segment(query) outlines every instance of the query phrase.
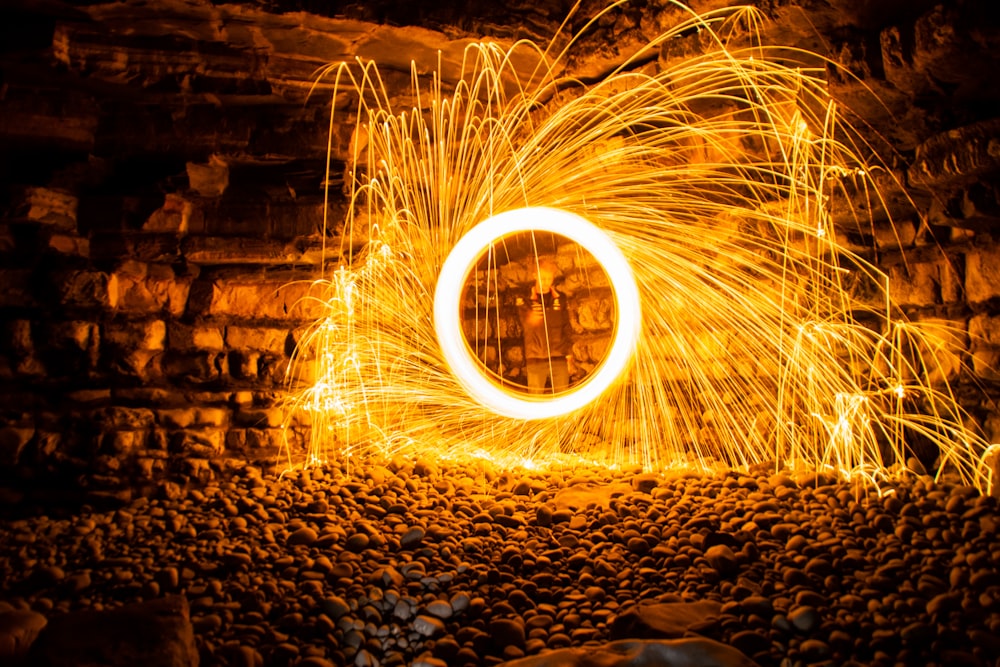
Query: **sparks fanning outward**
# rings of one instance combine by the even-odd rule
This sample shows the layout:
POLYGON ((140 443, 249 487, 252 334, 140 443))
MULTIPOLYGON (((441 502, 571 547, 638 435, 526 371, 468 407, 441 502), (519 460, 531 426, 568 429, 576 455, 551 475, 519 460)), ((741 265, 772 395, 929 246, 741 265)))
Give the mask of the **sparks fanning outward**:
POLYGON ((773 464, 801 466, 877 481, 921 447, 939 449, 938 463, 983 488, 991 481, 982 463, 988 446, 969 426, 947 384, 954 371, 938 357, 940 334, 907 320, 894 307, 883 272, 841 243, 844 233, 831 219, 831 201, 866 191, 877 199, 868 153, 837 115, 814 54, 762 45, 754 39, 755 9, 731 8, 690 18, 664 33, 611 73, 589 86, 561 75, 573 38, 561 52, 523 41, 507 49, 495 43, 470 44, 455 82, 412 74, 406 105, 393 106, 401 91, 388 91, 374 62, 336 64, 321 73, 336 95, 352 93, 357 104, 342 266, 328 269, 313 291, 326 313, 302 340, 289 376, 297 415, 308 420, 307 448, 310 463, 368 452, 423 451, 446 457, 484 456, 508 464, 535 465, 562 453, 607 465, 638 464, 649 467, 773 464), (638 288, 638 306, 617 302, 618 320, 636 315, 638 335, 621 370, 599 397, 565 413, 498 410, 459 379, 440 321, 460 312, 460 288, 437 289, 448 256, 475 226, 495 215, 526 207, 548 207, 574 214, 598 227, 627 261, 638 288), (648 56, 693 29, 713 45, 704 54, 650 65, 648 56))

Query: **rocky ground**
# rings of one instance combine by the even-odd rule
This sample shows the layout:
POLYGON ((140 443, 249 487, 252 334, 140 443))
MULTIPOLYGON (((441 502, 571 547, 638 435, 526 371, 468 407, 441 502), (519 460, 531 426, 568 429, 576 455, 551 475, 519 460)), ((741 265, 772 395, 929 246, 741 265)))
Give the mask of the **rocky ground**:
POLYGON ((1000 665, 1000 514, 995 500, 966 487, 910 475, 887 493, 859 496, 855 487, 820 476, 730 472, 704 476, 561 468, 541 472, 499 473, 482 464, 455 465, 396 459, 380 465, 323 468, 271 478, 249 469, 227 483, 135 501, 120 509, 6 519, 0 526, 0 656, 20 653, 34 639, 28 664, 81 664, 83 653, 113 642, 122 664, 217 665, 518 665, 1000 665), (122 647, 153 643, 168 662, 138 657, 122 647))

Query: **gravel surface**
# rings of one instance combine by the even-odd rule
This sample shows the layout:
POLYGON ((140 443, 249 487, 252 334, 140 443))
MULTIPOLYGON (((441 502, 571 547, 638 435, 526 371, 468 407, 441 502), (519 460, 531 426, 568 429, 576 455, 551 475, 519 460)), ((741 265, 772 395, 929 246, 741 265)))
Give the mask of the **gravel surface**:
MULTIPOLYGON (((594 648, 622 639, 700 637, 737 649, 760 665, 1000 665, 1000 517, 996 501, 969 488, 911 475, 880 497, 822 476, 732 472, 703 476, 569 468, 502 474, 481 463, 454 465, 398 458, 385 463, 316 469, 271 478, 249 468, 227 483, 132 502, 119 510, 24 518, 0 522, 0 611, 31 609, 49 618, 178 594, 187 597, 202 665, 427 665, 492 665, 563 649, 594 648)), ((529 664, 585 664, 587 651, 563 651, 529 664)))

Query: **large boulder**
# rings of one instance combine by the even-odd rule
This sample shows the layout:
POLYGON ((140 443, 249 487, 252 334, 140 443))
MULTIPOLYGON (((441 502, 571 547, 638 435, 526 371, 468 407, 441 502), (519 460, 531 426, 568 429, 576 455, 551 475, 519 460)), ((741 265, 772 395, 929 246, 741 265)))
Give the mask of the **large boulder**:
POLYGON ((179 595, 125 606, 112 610, 80 612, 53 617, 32 645, 28 658, 29 664, 38 667, 198 667, 199 661, 187 600, 179 595))
POLYGON ((502 663, 501 667, 705 667, 756 667, 756 663, 734 648, 702 637, 676 640, 622 640, 596 647, 562 649, 539 655, 502 663))
POLYGON ((25 610, 9 610, 0 612, 0 664, 15 664, 26 655, 32 644, 47 622, 46 618, 39 613, 25 610))

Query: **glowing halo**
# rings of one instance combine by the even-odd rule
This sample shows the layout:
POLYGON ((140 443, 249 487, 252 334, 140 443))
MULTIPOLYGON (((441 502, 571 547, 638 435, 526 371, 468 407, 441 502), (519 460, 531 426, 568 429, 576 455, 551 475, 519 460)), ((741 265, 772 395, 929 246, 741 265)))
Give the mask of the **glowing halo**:
POLYGON ((504 416, 523 419, 544 419, 569 413, 590 403, 603 393, 621 374, 631 358, 640 329, 641 322, 639 294, 630 265, 609 235, 584 218, 564 210, 544 207, 528 207, 500 213, 480 223, 464 235, 452 249, 440 271, 434 297, 434 321, 437 337, 446 360, 456 378, 471 396, 490 409, 504 416), (461 292, 471 269, 489 245, 510 234, 530 231, 551 232, 568 238, 592 254, 609 276, 618 309, 618 320, 610 349, 597 371, 583 383, 555 396, 532 396, 513 393, 494 383, 481 371, 479 361, 471 354, 462 332, 460 313, 461 292))

